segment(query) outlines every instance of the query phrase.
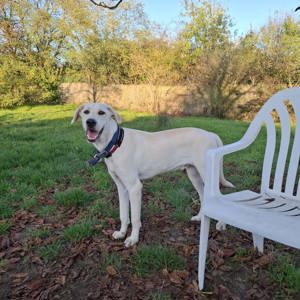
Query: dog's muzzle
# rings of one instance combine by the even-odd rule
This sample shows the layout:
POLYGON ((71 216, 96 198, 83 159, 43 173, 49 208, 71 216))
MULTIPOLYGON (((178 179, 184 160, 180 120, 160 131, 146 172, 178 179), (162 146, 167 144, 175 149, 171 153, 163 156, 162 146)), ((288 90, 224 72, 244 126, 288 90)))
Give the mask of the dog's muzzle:
POLYGON ((90 142, 94 142, 99 138, 102 133, 104 129, 104 125, 103 127, 100 131, 94 130, 96 129, 90 128, 88 127, 86 131, 86 136, 88 141, 90 142))

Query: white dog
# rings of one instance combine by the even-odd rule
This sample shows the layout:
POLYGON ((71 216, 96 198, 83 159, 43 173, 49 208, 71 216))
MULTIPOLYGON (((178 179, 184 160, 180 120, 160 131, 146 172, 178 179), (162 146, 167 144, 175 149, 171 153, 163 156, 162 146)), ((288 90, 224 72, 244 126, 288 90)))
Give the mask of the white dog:
MULTIPOLYGON (((94 164, 98 161, 100 157, 104 157, 109 173, 117 186, 119 197, 119 202, 121 226, 120 230, 113 233, 114 239, 120 239, 125 237, 130 220, 129 217, 129 204, 130 202, 132 230, 131 234, 125 241, 125 246, 128 247, 137 243, 139 239, 139 232, 141 225, 140 214, 141 216, 142 179, 146 179, 162 173, 178 169, 185 169, 190 180, 197 191, 201 201, 203 193, 203 184, 205 177, 204 162, 205 154, 208 149, 218 147, 222 145, 220 138, 216 134, 195 128, 181 128, 151 133, 127 128, 121 129, 119 126, 121 119, 117 112, 112 109, 109 105, 97 103, 89 103, 80 106, 75 112, 71 124, 73 124, 80 115, 88 141, 92 143, 99 152, 91 163, 94 164)), ((220 175, 220 183, 224 186, 229 187, 233 186, 230 182, 226 181, 222 171, 220 175)), ((200 220, 200 213, 191 220, 200 220)), ((221 228, 226 225, 221 223, 217 226, 221 228)))

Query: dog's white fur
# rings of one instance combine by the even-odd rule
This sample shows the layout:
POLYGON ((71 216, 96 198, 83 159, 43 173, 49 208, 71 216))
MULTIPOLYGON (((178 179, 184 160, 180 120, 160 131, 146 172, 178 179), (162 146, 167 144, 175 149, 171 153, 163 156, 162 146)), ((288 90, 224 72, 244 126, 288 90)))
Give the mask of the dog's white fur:
MULTIPOLYGON (((109 173, 116 184, 118 190, 121 226, 120 230, 113 233, 113 237, 116 239, 124 238, 130 221, 129 216, 129 203, 131 210, 131 216, 132 230, 131 234, 125 241, 125 246, 128 247, 137 243, 139 239, 139 232, 141 225, 140 216, 141 212, 142 185, 141 180, 149 178, 162 173, 178 169, 185 169, 190 180, 197 191, 201 201, 203 194, 203 184, 205 177, 204 162, 205 154, 208 149, 221 146, 222 142, 216 134, 195 128, 181 128, 151 133, 132 129, 124 128, 124 138, 121 146, 111 157, 104 159, 109 173)), ((121 119, 117 112, 108 105, 99 103, 88 103, 79 107, 74 114, 71 124, 81 117, 84 130, 87 131, 87 125, 86 121, 91 118, 97 121, 95 130, 99 132, 103 128, 103 132, 93 143, 97 150, 101 151, 105 148, 111 139, 117 128, 117 123, 121 123, 121 119)), ((220 175, 220 182, 223 186, 232 187, 233 185, 225 179, 222 171, 220 175)), ((224 229, 225 224, 218 222, 217 229, 224 229)), ((200 220, 200 212, 199 212, 192 220, 200 220)))

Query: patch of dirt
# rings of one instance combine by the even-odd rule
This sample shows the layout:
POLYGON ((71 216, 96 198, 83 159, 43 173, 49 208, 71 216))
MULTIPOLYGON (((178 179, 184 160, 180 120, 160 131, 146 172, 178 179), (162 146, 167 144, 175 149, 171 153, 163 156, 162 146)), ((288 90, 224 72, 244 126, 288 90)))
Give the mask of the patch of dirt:
MULTIPOLYGON (((266 270, 273 261, 274 242, 266 242, 266 255, 260 256, 252 250, 252 244, 251 235, 242 231, 230 230, 223 232, 216 231, 213 222, 210 233, 205 285, 205 292, 199 292, 197 284, 198 250, 200 224, 193 222, 179 222, 171 219, 172 208, 165 204, 163 211, 157 214, 147 211, 144 215, 139 245, 128 249, 123 247, 123 241, 116 241, 111 238, 112 232, 119 227, 119 222, 111 218, 105 218, 106 227, 99 229, 99 233, 95 237, 82 240, 75 243, 63 243, 63 248, 59 257, 55 262, 46 264, 37 254, 37 249, 43 245, 48 245, 57 240, 62 229, 76 222, 84 213, 82 209, 70 209, 66 211, 61 210, 56 215, 40 219, 36 214, 21 210, 17 212, 10 222, 14 225, 9 235, 0 237, 0 299, 54 299, 75 300, 86 299, 127 299, 137 299, 150 300, 155 293, 159 292, 170 295, 171 299, 222 299, 244 299, 248 300, 261 299, 265 300, 273 299, 278 289, 266 276, 266 270), (145 278, 139 278, 134 274, 132 266, 132 259, 137 252, 137 247, 149 244, 162 244, 174 250, 185 259, 185 269, 172 271, 164 269, 157 273, 145 278), (120 273, 113 268, 104 268, 103 261, 107 255, 115 252, 119 254, 122 262, 120 273), (26 233, 27 228, 46 228, 51 230, 52 234, 46 238, 29 237, 26 233), (238 249, 245 249, 244 255, 239 254, 238 249), (58 216, 64 214, 64 219, 58 216)), ((50 190, 45 194, 40 196, 39 201, 45 204, 52 204, 54 190, 50 190)), ((299 256, 293 249, 283 248, 283 253, 290 253, 299 260, 299 256)), ((98 218, 103 221, 100 214, 98 218)))

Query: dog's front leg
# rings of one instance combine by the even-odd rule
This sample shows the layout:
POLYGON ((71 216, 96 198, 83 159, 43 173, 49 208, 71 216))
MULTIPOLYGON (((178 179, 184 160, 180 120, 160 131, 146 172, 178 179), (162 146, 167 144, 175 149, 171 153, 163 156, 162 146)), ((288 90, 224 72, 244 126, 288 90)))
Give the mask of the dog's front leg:
POLYGON ((125 237, 129 223, 130 223, 129 218, 129 197, 128 192, 126 188, 122 182, 120 181, 118 177, 113 174, 110 174, 117 186, 118 193, 119 199, 119 211, 120 215, 121 227, 119 231, 115 231, 112 236, 116 239, 120 239, 125 237))
POLYGON ((131 213, 132 233, 131 234, 125 241, 125 247, 129 247, 135 244, 139 241, 139 231, 141 226, 141 222, 140 218, 141 214, 141 206, 142 188, 142 184, 138 179, 132 186, 128 187, 129 197, 130 201, 131 213))
POLYGON ((129 218, 129 200, 128 193, 125 187, 121 185, 117 185, 118 192, 119 198, 119 209, 120 215, 121 227, 119 231, 115 231, 113 234, 113 238, 118 239, 124 238, 126 234, 129 223, 130 223, 129 218))

